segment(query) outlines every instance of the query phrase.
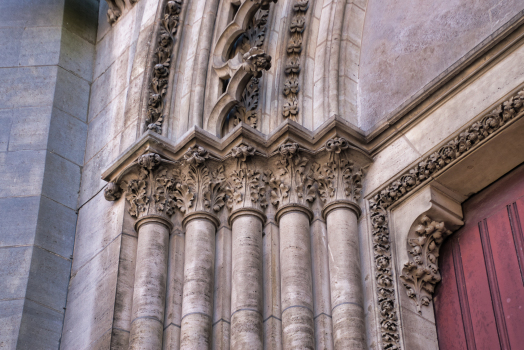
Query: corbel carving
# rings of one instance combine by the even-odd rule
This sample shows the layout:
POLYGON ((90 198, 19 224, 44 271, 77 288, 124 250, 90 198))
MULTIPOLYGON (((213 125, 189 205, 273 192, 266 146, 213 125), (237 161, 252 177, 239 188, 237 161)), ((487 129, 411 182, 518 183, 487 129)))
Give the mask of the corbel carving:
POLYGON ((159 216, 168 218, 173 215, 176 207, 175 194, 177 184, 176 177, 174 173, 176 169, 176 163, 163 158, 159 155, 155 153, 147 153, 140 156, 126 168, 116 180, 108 184, 104 191, 105 200, 113 201, 119 199, 123 193, 126 199, 129 203, 129 213, 132 217, 139 218, 151 215, 159 216))
POLYGON ((305 205, 314 201, 316 197, 313 174, 312 173, 308 158, 301 155, 298 143, 287 143, 280 146, 278 153, 281 158, 275 163, 279 173, 275 174, 270 170, 264 171, 264 181, 270 189, 270 202, 276 207, 290 203, 296 203, 305 205))
POLYGON ((283 94, 286 98, 286 101, 283 107, 282 114, 284 118, 288 118, 294 121, 298 120, 299 109, 298 104, 298 94, 300 89, 299 85, 300 63, 300 56, 302 49, 303 34, 305 27, 306 19, 305 15, 309 7, 309 0, 297 0, 293 6, 294 15, 290 24, 290 36, 287 47, 287 62, 284 70, 286 77, 284 84, 283 94))
POLYGON ((227 202, 227 206, 230 211, 234 211, 241 208, 251 208, 258 209, 267 207, 267 203, 265 194, 266 190, 262 179, 262 175, 261 171, 248 164, 248 159, 254 156, 256 151, 254 147, 246 145, 240 145, 232 149, 231 156, 237 159, 237 164, 236 169, 233 169, 228 177, 232 180, 228 183, 227 191, 228 195, 227 202))
POLYGON ((440 247, 445 238, 452 233, 446 226, 444 222, 436 222, 424 214, 415 228, 408 236, 408 243, 411 248, 409 251, 410 257, 410 261, 405 263, 400 277, 404 286, 406 287, 408 296, 415 302, 418 312, 421 313, 421 306, 429 306, 436 284, 441 281, 441 277, 438 267, 438 260, 440 247))
MULTIPOLYGON (((107 18, 108 22, 112 25, 120 18, 126 6, 126 1, 124 0, 106 0, 106 1, 108 5, 107 18)), ((129 0, 130 5, 133 6, 139 1, 137 0, 129 0)))
POLYGON ((164 120, 164 112, 165 100, 168 87, 169 77, 171 65, 171 57, 180 19, 180 15, 182 7, 182 0, 170 0, 165 4, 160 23, 160 27, 157 40, 158 44, 154 54, 153 64, 154 63, 151 79, 147 110, 146 126, 148 130, 152 130, 160 134, 162 133, 162 128, 164 120))

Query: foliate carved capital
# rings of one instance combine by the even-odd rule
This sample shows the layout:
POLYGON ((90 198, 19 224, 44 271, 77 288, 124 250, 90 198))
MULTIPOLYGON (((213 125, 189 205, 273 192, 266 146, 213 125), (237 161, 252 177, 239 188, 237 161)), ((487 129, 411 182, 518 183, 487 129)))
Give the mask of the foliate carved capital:
POLYGON ((270 170, 265 170, 263 179, 270 191, 270 201, 275 207, 286 204, 295 203, 305 205, 314 201, 316 197, 313 174, 310 162, 308 158, 300 154, 299 144, 295 143, 286 143, 279 147, 279 153, 280 159, 276 162, 277 172, 274 173, 270 170))
POLYGON ((400 277, 404 286, 406 287, 408 296, 415 302, 418 311, 420 314, 422 305, 427 306, 429 305, 433 295, 435 286, 442 279, 438 267, 438 260, 440 247, 445 238, 453 232, 447 229, 444 222, 437 222, 425 215, 420 220, 414 231, 408 239, 408 243, 411 248, 409 251, 410 257, 409 262, 405 263, 400 277))
POLYGON ((321 164, 315 164, 313 167, 313 176, 318 185, 319 194, 322 201, 327 204, 333 201, 340 200, 346 200, 357 203, 361 196, 363 172, 361 167, 352 161, 347 153, 349 148, 349 142, 343 138, 337 137, 326 141, 325 149, 329 155, 327 161, 321 164))
POLYGON ((218 166, 215 170, 211 170, 208 166, 207 161, 210 157, 208 151, 199 146, 192 146, 184 155, 184 167, 180 167, 174 171, 179 182, 174 193, 177 207, 182 213, 187 214, 198 211, 203 211, 211 213, 218 212, 225 205, 226 187, 226 179, 223 165, 218 166))
POLYGON ((156 216, 169 217, 174 214, 175 206, 175 198, 174 193, 176 185, 176 179, 173 172, 173 167, 174 163, 161 158, 160 155, 153 153, 148 153, 138 157, 125 171, 124 175, 119 177, 117 181, 109 183, 104 191, 104 195, 107 200, 112 201, 116 200, 121 197, 122 191, 129 204, 129 212, 132 217, 139 218, 150 215, 156 216))
POLYGON ((267 207, 266 195, 266 191, 263 180, 263 174, 253 166, 247 164, 249 158, 254 156, 256 151, 254 147, 246 145, 240 145, 232 149, 231 155, 237 159, 237 168, 232 170, 228 177, 230 180, 227 185, 227 205, 228 209, 235 211, 242 208, 253 208, 258 209, 267 207))
POLYGON ((250 50, 243 55, 244 64, 243 62, 243 68, 246 72, 250 73, 257 78, 261 77, 264 70, 268 71, 271 67, 271 56, 267 55, 264 50, 256 46, 249 49, 250 50))

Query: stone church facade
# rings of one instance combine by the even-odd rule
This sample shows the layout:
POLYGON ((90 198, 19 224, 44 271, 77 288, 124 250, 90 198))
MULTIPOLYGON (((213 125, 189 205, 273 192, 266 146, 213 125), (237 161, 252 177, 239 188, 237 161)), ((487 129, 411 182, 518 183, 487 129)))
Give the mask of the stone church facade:
POLYGON ((524 1, 506 0, 431 2, 360 0, 343 1, 321 0, 46 0, 27 2, 0 2, 0 243, 0 349, 407 349, 475 349, 489 331, 499 349, 517 349, 523 339, 515 327, 524 321, 524 233, 524 191, 524 105, 524 1), (480 257, 468 260, 467 229, 478 217, 480 257), (507 211, 508 228, 491 218, 499 207, 507 211), (477 280, 469 266, 483 266, 477 280), (488 304, 488 314, 474 313, 488 304))

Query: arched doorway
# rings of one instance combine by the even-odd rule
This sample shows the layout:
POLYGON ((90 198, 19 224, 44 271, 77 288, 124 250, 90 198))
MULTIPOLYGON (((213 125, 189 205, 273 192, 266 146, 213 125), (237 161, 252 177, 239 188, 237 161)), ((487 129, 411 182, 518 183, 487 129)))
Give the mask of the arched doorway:
POLYGON ((465 225, 451 236, 442 246, 439 260, 442 282, 437 286, 434 297, 434 306, 439 346, 441 350, 469 349, 524 349, 524 333, 522 329, 524 320, 524 163, 499 180, 463 203, 465 225))

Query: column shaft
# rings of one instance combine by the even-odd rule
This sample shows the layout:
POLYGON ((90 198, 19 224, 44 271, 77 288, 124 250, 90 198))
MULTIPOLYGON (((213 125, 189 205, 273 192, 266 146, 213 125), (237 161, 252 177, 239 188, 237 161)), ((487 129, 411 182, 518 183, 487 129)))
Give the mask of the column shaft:
POLYGON ((169 235, 169 229, 165 224, 154 221, 148 221, 138 227, 138 239, 132 313, 132 321, 130 339, 130 349, 162 349, 163 329, 166 289, 169 235))
POLYGON ((208 219, 200 216, 196 216, 185 220, 186 233, 185 246, 184 280, 182 310, 181 335, 181 344, 180 349, 203 350, 211 349, 213 297, 215 246, 215 235, 216 225, 208 219))
POLYGON ((281 243, 280 244, 282 319, 284 349, 315 349, 313 309, 312 277, 310 231, 310 218, 305 210, 290 210, 282 213, 279 222, 281 243))
POLYGON ((365 325, 363 303, 363 294, 361 277, 359 244, 357 215, 355 211, 346 206, 339 206, 326 213, 329 250, 329 260, 332 312, 334 345, 336 350, 349 349, 365 349, 365 325))
POLYGON ((263 305, 262 241, 262 235, 263 223, 261 218, 249 210, 232 218, 232 278, 231 321, 231 349, 236 350, 248 349, 253 350, 263 350, 263 321, 262 317, 263 305))

